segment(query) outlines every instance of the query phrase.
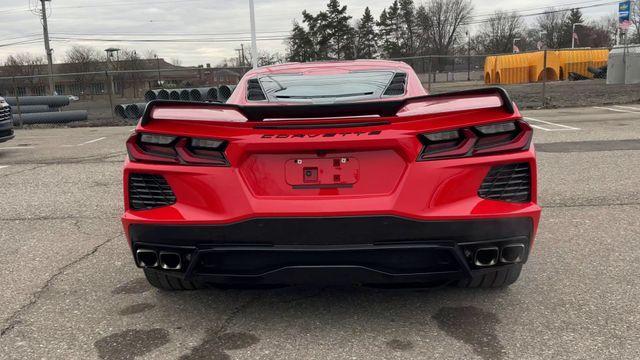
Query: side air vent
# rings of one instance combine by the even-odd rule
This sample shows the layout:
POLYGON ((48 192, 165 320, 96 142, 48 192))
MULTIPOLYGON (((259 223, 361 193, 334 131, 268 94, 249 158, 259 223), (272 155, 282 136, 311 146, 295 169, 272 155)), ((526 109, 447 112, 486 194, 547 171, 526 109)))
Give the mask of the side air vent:
POLYGON ((144 174, 134 174, 129 175, 128 183, 129 197, 129 204, 132 210, 146 210, 159 207, 171 205, 176 202, 176 197, 164 177, 160 175, 144 174))
POLYGON ((407 77, 406 73, 399 73, 401 72, 395 74, 391 82, 385 91, 383 95, 386 96, 396 96, 405 94, 406 81, 406 77, 407 77))
POLYGON ((510 202, 529 202, 531 195, 530 191, 531 185, 530 176, 530 167, 528 163, 518 163, 492 167, 478 191, 478 195, 482 198, 493 200, 498 200, 510 202))
POLYGON ((255 79, 249 79, 248 83, 247 98, 250 101, 265 101, 266 97, 260 85, 259 80, 254 78, 255 79))

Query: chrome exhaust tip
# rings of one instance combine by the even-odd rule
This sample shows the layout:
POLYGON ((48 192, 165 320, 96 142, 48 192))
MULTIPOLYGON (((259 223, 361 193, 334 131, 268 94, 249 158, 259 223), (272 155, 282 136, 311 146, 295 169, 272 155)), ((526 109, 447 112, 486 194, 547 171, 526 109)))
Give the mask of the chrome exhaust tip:
POLYGON ((474 256, 474 264, 479 267, 487 267, 492 266, 497 264, 500 252, 498 247, 484 247, 476 249, 474 256))
POLYGON ((136 261, 139 267, 146 268, 152 268, 158 266, 158 255, 155 250, 145 249, 138 249, 136 252, 136 261))
POLYGON ((525 248, 524 244, 510 244, 502 247, 501 252, 500 258, 500 262, 505 263, 518 263, 522 261, 524 256, 525 248))
POLYGON ((167 270, 180 270, 182 267, 182 262, 180 253, 170 252, 160 252, 159 256, 159 260, 161 268, 167 270))

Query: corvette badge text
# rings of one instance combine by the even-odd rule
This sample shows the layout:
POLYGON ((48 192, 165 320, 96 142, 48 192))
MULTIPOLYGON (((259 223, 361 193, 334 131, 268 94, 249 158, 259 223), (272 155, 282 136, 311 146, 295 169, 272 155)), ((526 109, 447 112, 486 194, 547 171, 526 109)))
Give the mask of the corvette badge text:
POLYGON ((327 137, 325 138, 334 137, 361 136, 371 136, 380 135, 381 131, 377 131, 363 132, 348 132, 336 133, 314 134, 263 134, 260 138, 271 139, 271 138, 278 139, 304 138, 312 138, 327 137))

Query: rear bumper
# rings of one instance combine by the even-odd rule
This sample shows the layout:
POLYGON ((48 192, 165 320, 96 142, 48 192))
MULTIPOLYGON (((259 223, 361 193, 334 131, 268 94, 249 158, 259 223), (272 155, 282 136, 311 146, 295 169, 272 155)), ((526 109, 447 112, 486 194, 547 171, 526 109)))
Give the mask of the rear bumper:
POLYGON ((177 277, 203 280, 216 283, 254 283, 271 284, 294 283, 316 283, 321 281, 357 283, 413 283, 469 277, 481 272, 493 271, 513 264, 502 264, 481 268, 474 265, 473 255, 478 247, 499 247, 516 243, 525 245, 525 254, 521 261, 525 263, 534 235, 534 219, 526 217, 499 219, 452 221, 423 221, 391 216, 370 216, 364 217, 296 218, 260 218, 224 225, 164 225, 132 224, 127 228, 134 255, 138 249, 149 249, 159 252, 179 253, 183 261, 179 270, 163 270, 158 267, 153 269, 177 277))

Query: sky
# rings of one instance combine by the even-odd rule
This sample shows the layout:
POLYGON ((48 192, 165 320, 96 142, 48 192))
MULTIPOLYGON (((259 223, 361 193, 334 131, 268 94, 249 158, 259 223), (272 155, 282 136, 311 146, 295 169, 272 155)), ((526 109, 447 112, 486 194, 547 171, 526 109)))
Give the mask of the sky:
MULTIPOLYGON (((65 51, 75 44, 91 46, 101 49, 112 47, 134 49, 143 54, 153 51, 166 60, 179 59, 182 65, 216 64, 225 58, 236 56, 240 43, 250 44, 250 30, 248 0, 129 0, 51 0, 50 5, 49 27, 55 63, 63 61, 65 51), (152 40, 169 39, 173 42, 132 42, 131 40, 152 40), (184 42, 185 38, 195 39, 199 42, 184 42)), ((28 10, 39 0, 4 0, 0 6, 0 63, 9 55, 24 52, 44 56, 44 47, 42 39, 42 27, 38 16, 28 10)), ((294 20, 300 21, 302 9, 315 13, 325 8, 328 0, 255 0, 258 48, 284 54, 286 47, 284 40, 292 26, 294 20)), ((496 10, 529 10, 550 6, 599 4, 610 2, 606 0, 527 0, 523 1, 503 0, 473 0, 475 17, 482 17, 496 10)), ((366 6, 370 7, 376 19, 384 8, 389 6, 393 0, 342 0, 341 4, 348 6, 349 13, 355 19, 360 18, 366 6)), ((583 10, 586 17, 595 19, 615 13, 617 5, 612 4, 583 10)))

